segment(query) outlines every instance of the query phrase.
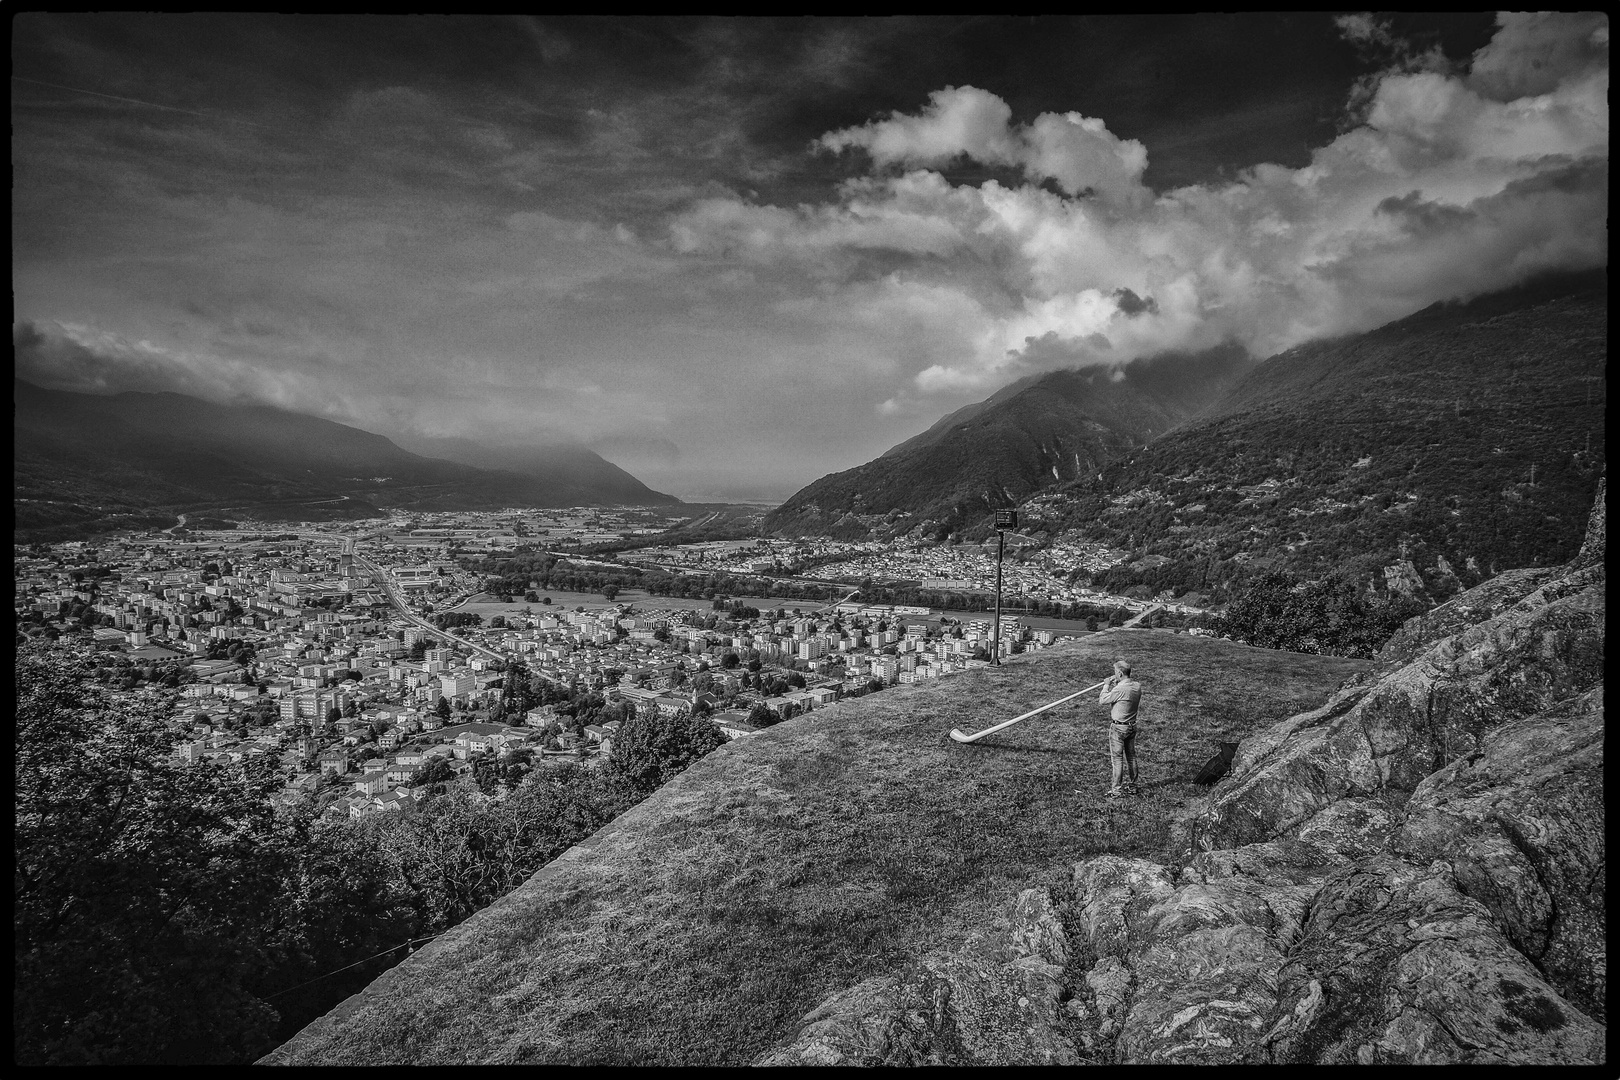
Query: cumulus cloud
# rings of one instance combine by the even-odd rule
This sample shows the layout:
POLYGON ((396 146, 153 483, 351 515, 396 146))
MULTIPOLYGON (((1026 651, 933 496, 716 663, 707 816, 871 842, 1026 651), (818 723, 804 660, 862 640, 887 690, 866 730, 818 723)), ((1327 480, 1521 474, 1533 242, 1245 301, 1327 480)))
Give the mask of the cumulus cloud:
POLYGON ((673 222, 672 246, 686 254, 729 252, 779 272, 795 269, 820 282, 800 305, 799 316, 843 325, 865 319, 886 329, 872 360, 910 372, 908 387, 878 407, 885 415, 905 411, 932 395, 980 392, 1035 370, 1079 364, 1116 364, 1166 349, 1203 349, 1234 340, 1263 356, 1312 338, 1368 329, 1436 302, 1511 286, 1541 271, 1605 266, 1608 180, 1607 18, 1587 15, 1503 15, 1494 38, 1463 71, 1400 42, 1373 16, 1342 17, 1340 32, 1389 61, 1347 105, 1353 124, 1300 168, 1258 165, 1228 183, 1191 186, 1155 194, 1141 184, 1147 156, 1140 143, 1115 137, 1100 119, 1050 112, 1020 125, 1005 100, 974 86, 936 90, 920 110, 828 133, 817 144, 826 151, 864 151, 872 173, 846 184, 834 203, 788 209, 725 196, 706 200, 673 222), (958 158, 1021 169, 1025 183, 951 184, 938 170, 958 158), (919 339, 934 343, 929 355, 916 355, 919 339))
POLYGON ((1092 194, 1111 202, 1128 205, 1140 202, 1149 194, 1140 181, 1148 160, 1145 147, 1136 140, 1122 140, 1110 133, 1102 120, 1075 113, 1043 113, 1028 125, 1013 125, 1010 107, 998 96, 973 86, 951 87, 930 94, 930 104, 914 117, 894 112, 886 119, 822 135, 817 145, 828 150, 864 149, 878 166, 939 166, 963 156, 988 164, 1013 166, 1035 180, 1052 179, 1069 195, 1092 194))

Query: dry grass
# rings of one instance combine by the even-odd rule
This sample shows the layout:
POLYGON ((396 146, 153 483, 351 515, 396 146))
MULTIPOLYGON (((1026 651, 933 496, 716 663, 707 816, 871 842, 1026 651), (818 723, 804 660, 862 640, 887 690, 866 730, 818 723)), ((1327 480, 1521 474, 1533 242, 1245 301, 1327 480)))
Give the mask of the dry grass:
POLYGON ((786 723, 717 751, 589 842, 589 851, 551 865, 517 891, 384 976, 359 1000, 291 1043, 282 1059, 304 1063, 497 1062, 596 1064, 744 1064, 795 1030, 800 1017, 828 994, 934 949, 957 946, 1031 879, 1057 880, 1068 863, 1102 851, 1168 858, 1170 822, 1206 793, 1188 782, 1222 739, 1233 739, 1315 704, 1366 662, 1274 652, 1157 631, 1115 631, 993 668, 885 693, 786 723), (1093 701, 1060 708, 969 746, 950 741, 949 729, 977 730, 1101 679, 1117 652, 1129 656, 1145 689, 1138 748, 1143 797, 1118 803, 1105 800, 1109 772, 1105 711, 1093 701))

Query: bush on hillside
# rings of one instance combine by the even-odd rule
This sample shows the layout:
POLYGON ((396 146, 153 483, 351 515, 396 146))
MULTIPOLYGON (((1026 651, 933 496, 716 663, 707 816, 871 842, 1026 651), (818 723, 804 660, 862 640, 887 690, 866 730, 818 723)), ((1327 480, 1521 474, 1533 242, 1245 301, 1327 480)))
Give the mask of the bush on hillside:
POLYGON ((611 752, 604 767, 609 777, 639 793, 649 793, 683 770, 694 761, 727 742, 727 737, 712 723, 685 710, 672 715, 663 714, 654 709, 647 709, 626 720, 613 738, 611 752))

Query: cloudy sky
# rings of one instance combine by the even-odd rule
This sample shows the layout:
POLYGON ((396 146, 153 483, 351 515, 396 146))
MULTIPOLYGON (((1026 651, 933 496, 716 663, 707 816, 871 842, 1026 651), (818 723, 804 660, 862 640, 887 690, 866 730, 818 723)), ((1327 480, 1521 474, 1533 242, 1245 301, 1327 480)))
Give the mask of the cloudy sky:
POLYGON ((19 376, 74 390, 171 389, 219 400, 261 400, 388 434, 458 435, 496 442, 584 441, 655 487, 681 496, 780 499, 824 473, 863 463, 952 410, 1030 372, 1240 341, 1259 356, 1317 337, 1369 328, 1437 301, 1506 286, 1545 269, 1607 265, 1608 19, 1601 15, 1293 16, 789 21, 21 14, 12 20, 14 338, 19 376))

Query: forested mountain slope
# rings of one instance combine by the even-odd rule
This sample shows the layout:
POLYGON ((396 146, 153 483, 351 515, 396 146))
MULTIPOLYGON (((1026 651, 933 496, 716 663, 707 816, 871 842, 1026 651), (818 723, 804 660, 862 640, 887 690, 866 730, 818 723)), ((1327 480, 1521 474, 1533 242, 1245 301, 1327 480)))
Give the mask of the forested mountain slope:
POLYGON ((1562 277, 1464 304, 1439 305, 1364 335, 1305 345, 1269 359, 1247 374, 1209 413, 1104 469, 1102 478, 1065 486, 1045 529, 1066 530, 1131 550, 1137 559, 1106 577, 1109 587, 1203 591, 1264 569, 1281 569, 1309 579, 1334 574, 1439 599, 1508 567, 1558 564, 1575 552, 1605 459, 1607 320, 1606 273, 1562 277))

